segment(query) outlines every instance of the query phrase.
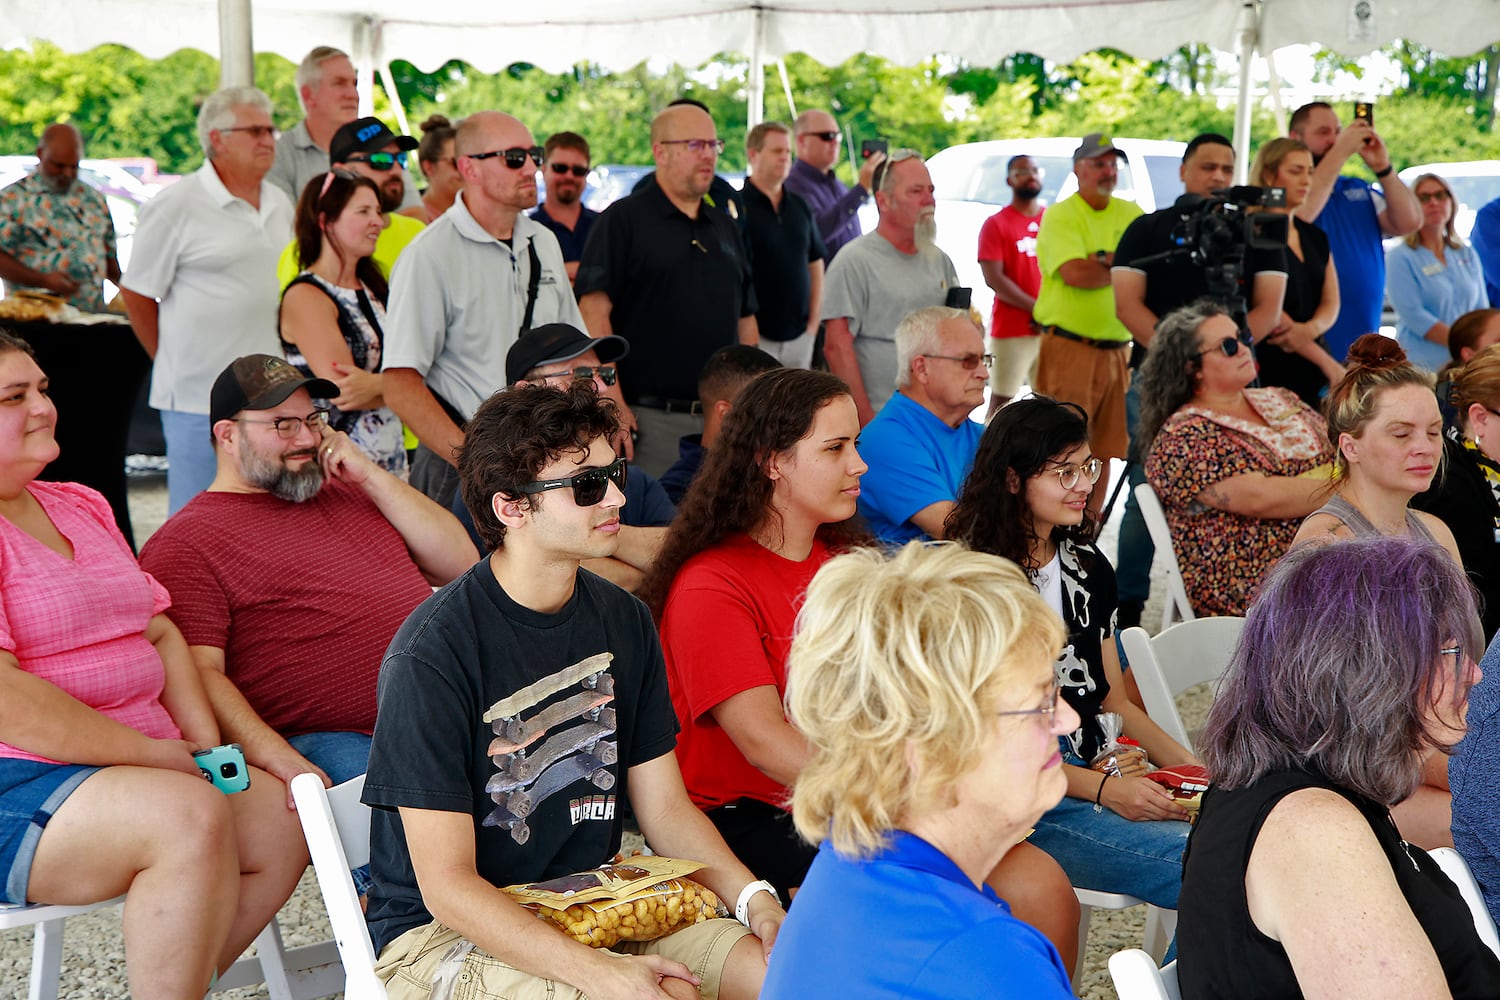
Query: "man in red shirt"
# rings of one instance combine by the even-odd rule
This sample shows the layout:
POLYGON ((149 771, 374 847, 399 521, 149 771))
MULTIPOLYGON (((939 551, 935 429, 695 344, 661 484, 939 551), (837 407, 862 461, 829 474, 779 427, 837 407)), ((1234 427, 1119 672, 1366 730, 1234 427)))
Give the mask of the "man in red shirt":
POLYGON ((1006 403, 1018 392, 1022 383, 1034 384, 1040 339, 1031 315, 1042 280, 1034 246, 1044 210, 1038 203, 1045 173, 1029 155, 1014 155, 1007 165, 1007 184, 1013 191, 1012 203, 985 221, 979 235, 978 260, 986 282, 995 293, 990 330, 990 352, 995 358, 990 370, 990 414, 1006 403))

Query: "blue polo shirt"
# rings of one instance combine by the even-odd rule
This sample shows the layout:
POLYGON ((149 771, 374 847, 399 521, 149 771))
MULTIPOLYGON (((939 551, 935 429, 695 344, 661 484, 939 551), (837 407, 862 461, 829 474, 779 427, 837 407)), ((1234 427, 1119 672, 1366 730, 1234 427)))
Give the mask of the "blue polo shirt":
POLYGON ((1013 917, 1008 906, 987 884, 976 887, 950 859, 924 839, 896 830, 886 848, 865 861, 845 858, 824 841, 778 935, 760 996, 762 1000, 801 1000, 808 997, 848 997, 863 1000, 952 1000, 971 997, 993 1000, 1061 1000, 1073 997, 1068 976, 1057 950, 1039 931, 1013 917))
POLYGON ((1324 335, 1330 354, 1342 364, 1350 347, 1360 335, 1379 331, 1385 288, 1386 272, 1383 239, 1378 214, 1384 203, 1370 183, 1353 177, 1341 176, 1337 180, 1325 206, 1315 222, 1327 235, 1338 278, 1341 310, 1334 324, 1324 335))
POLYGON ((860 480, 859 510, 872 532, 883 542, 898 545, 913 539, 926 539, 925 533, 908 519, 936 501, 955 501, 973 463, 984 427, 968 418, 953 429, 919 403, 897 391, 859 436, 858 451, 870 468, 860 480))

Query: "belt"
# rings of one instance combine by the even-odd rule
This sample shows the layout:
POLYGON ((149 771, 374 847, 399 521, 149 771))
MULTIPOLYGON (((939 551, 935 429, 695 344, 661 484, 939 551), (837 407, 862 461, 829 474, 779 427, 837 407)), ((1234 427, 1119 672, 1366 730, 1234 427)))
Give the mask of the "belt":
POLYGON ((1107 340, 1085 336, 1055 325, 1048 325, 1041 328, 1043 333, 1047 333, 1061 338, 1086 344, 1099 350, 1111 350, 1124 348, 1130 346, 1132 340, 1107 340))
POLYGON ((658 410, 670 413, 675 412, 696 415, 702 413, 702 403, 697 400, 652 396, 639 396, 633 405, 658 410))

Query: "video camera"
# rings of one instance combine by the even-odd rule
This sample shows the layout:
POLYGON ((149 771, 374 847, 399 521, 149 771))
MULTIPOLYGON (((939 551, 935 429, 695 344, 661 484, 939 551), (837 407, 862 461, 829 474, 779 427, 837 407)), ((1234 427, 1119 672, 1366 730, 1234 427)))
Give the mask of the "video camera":
POLYGON ((1285 189, 1272 187, 1236 186, 1205 196, 1184 193, 1174 205, 1179 214, 1179 221, 1173 232, 1173 239, 1180 252, 1185 250, 1194 264, 1217 270, 1226 264, 1236 264, 1243 261, 1247 249, 1275 249, 1286 245, 1289 217, 1280 213, 1246 212, 1251 207, 1276 208, 1285 207, 1285 189))

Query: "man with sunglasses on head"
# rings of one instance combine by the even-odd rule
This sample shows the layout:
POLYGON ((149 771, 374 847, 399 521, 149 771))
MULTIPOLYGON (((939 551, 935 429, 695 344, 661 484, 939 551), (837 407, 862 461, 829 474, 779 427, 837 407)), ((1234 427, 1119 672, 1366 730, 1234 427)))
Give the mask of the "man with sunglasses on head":
POLYGON ((182 632, 210 699, 224 742, 239 742, 248 761, 287 782, 298 773, 314 771, 329 784, 363 773, 375 717, 376 680, 381 656, 400 623, 438 585, 451 580, 474 563, 474 550, 455 518, 370 460, 345 434, 329 428, 323 407, 339 392, 331 381, 307 377, 279 356, 251 355, 234 360, 212 384, 210 418, 217 471, 211 484, 153 534, 141 553, 141 564, 174 595, 169 615, 182 632))
POLYGON ((543 169, 547 198, 531 213, 531 217, 552 231, 560 245, 570 281, 574 280, 582 253, 593 224, 600 214, 584 206, 581 200, 590 168, 591 154, 587 140, 577 133, 565 131, 549 136, 544 145, 543 169))
POLYGON ((562 390, 527 385, 493 395, 474 414, 460 459, 463 496, 492 554, 413 611, 392 642, 381 668, 378 717, 363 796, 371 807, 371 888, 367 918, 378 961, 375 970, 393 1000, 428 1000, 436 978, 464 983, 475 995, 603 1000, 656 997, 754 998, 784 913, 775 895, 734 857, 714 827, 689 800, 673 753, 676 727, 657 630, 645 605, 581 565, 617 552, 626 467, 610 443, 618 428, 614 409, 583 379, 562 390), (649 942, 596 950, 557 932, 499 888, 590 871, 610 861, 620 849, 626 790, 635 817, 655 853, 704 864, 693 876, 723 899, 739 918, 707 920, 649 942))
POLYGON ((457 486, 456 460, 464 437, 463 426, 485 398, 506 385, 505 354, 523 331, 557 321, 583 328, 558 241, 548 229, 525 214, 537 200, 536 174, 544 155, 524 123, 507 114, 487 110, 470 116, 457 127, 453 148, 465 186, 447 211, 420 233, 401 256, 392 274, 383 359, 385 400, 421 442, 411 463, 410 482, 444 507, 451 505, 457 486))

